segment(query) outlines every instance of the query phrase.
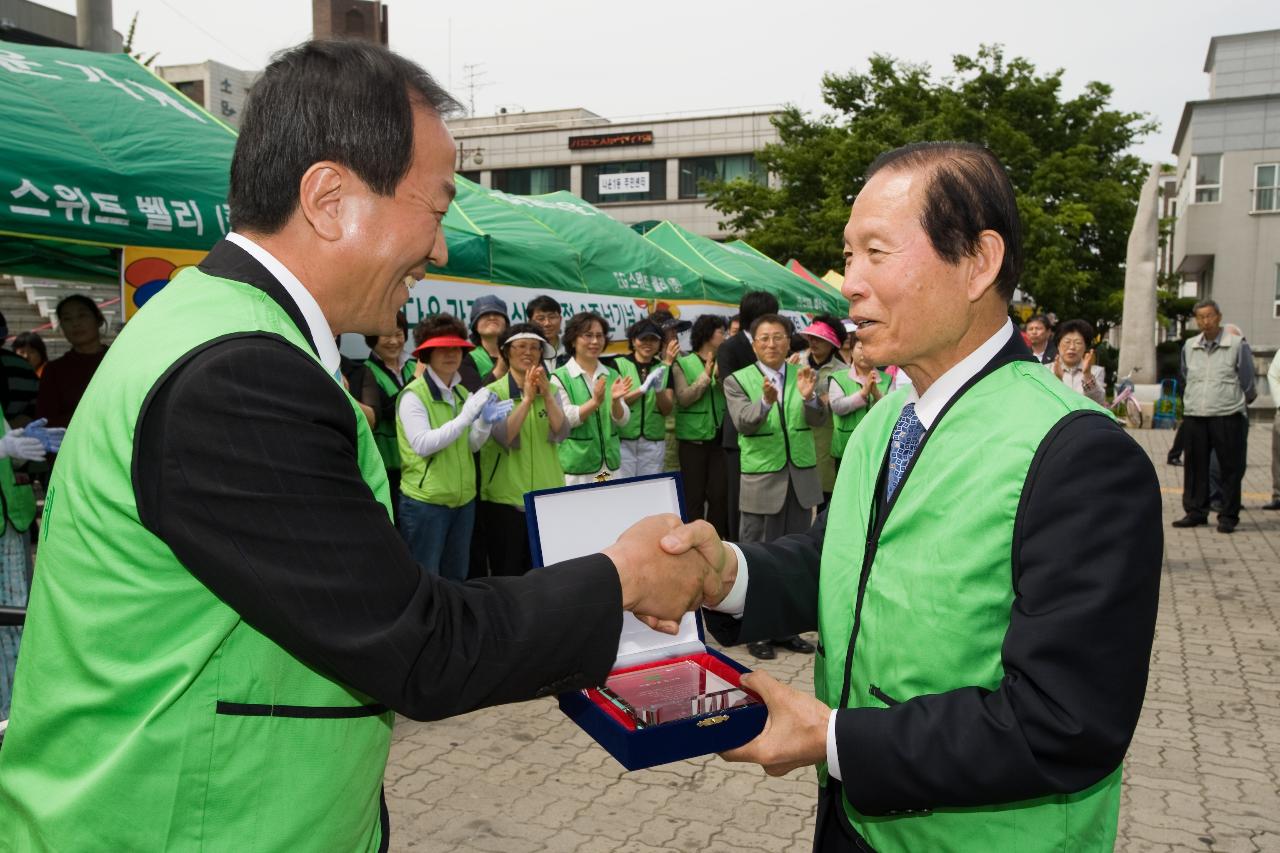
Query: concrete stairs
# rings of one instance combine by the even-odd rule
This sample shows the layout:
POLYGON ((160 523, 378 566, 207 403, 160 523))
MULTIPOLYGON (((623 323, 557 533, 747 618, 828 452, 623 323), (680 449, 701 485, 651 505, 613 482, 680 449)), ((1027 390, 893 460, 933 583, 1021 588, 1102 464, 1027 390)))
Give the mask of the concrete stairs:
POLYGON ((83 293, 96 301, 108 320, 103 339, 107 344, 116 336, 122 323, 122 313, 119 301, 120 291, 119 286, 21 277, 0 276, 0 311, 4 314, 9 330, 9 339, 4 346, 11 347, 13 337, 22 332, 35 330, 44 340, 51 360, 68 351, 69 346, 56 327, 55 309, 59 300, 73 293, 83 293))

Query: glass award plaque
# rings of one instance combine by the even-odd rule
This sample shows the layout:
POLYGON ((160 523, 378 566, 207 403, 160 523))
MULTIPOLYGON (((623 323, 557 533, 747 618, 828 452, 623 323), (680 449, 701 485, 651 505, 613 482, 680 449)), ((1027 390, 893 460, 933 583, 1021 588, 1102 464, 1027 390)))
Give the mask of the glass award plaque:
POLYGON ((730 683, 693 661, 684 660, 609 677, 599 693, 629 717, 638 729, 751 704, 758 704, 760 700, 747 691, 730 683))

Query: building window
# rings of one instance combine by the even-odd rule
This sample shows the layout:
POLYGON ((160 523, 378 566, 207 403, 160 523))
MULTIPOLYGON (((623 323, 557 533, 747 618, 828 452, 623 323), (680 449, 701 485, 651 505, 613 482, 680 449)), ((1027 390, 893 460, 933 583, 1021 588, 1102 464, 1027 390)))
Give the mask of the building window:
POLYGON ((461 171, 457 173, 460 177, 478 184, 481 183, 481 170, 472 170, 470 171, 461 171))
POLYGON ((493 170, 492 175, 492 188, 517 195, 536 195, 570 190, 570 168, 566 166, 553 166, 516 169, 493 170))
POLYGON ((1194 157, 1195 191, 1194 199, 1195 203, 1215 203, 1220 201, 1221 181, 1221 154, 1207 154, 1194 157))
POLYGON ((582 197, 590 203, 648 201, 666 200, 666 160, 647 160, 597 164, 585 164, 582 168, 582 197))
POLYGON ((1280 211, 1280 164, 1260 164, 1255 167, 1255 178, 1253 190, 1253 212, 1259 212, 1280 211))
POLYGON ((679 198, 684 199, 706 198, 706 194, 702 189, 703 183, 709 181, 731 181, 737 179, 743 179, 763 185, 765 176, 758 166, 753 154, 736 155, 692 158, 681 159, 679 165, 679 198))

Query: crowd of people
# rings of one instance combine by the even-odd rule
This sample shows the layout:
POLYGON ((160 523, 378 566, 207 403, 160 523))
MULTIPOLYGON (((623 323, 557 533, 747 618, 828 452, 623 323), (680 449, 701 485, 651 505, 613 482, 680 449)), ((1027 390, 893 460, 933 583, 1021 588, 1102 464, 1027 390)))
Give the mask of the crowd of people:
MULTIPOLYGON (((44 341, 36 331, 24 331, 12 339, 12 348, 0 346, 0 485, 3 513, 3 529, 0 533, 0 606, 26 606, 32 574, 32 564, 29 532, 37 512, 33 481, 44 482, 50 469, 46 447, 31 435, 43 428, 60 430, 66 427, 108 347, 101 342, 106 320, 97 304, 90 297, 76 293, 61 300, 54 309, 59 327, 72 349, 51 361, 44 341)), ((0 626, 0 720, 8 716, 13 677, 22 628, 0 626)), ((8 323, 0 313, 0 341, 9 342, 8 323)))

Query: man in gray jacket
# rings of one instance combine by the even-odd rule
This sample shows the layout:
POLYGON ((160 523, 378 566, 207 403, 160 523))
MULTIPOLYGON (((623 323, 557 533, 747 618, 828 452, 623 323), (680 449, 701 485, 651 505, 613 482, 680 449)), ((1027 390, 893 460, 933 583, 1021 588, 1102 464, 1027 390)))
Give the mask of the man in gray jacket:
POLYGON ((1238 524, 1241 499, 1241 485, 1245 464, 1244 453, 1247 424, 1247 403, 1255 394, 1252 355, 1244 338, 1223 330, 1221 313, 1215 301, 1205 299, 1195 306, 1193 314, 1202 333, 1187 340, 1182 350, 1182 368, 1186 381, 1183 424, 1186 458, 1183 495, 1184 517, 1173 522, 1173 527, 1192 527, 1207 523, 1210 508, 1209 489, 1210 453, 1216 453, 1221 471, 1222 507, 1219 512, 1217 530, 1223 533, 1232 533, 1238 524))

